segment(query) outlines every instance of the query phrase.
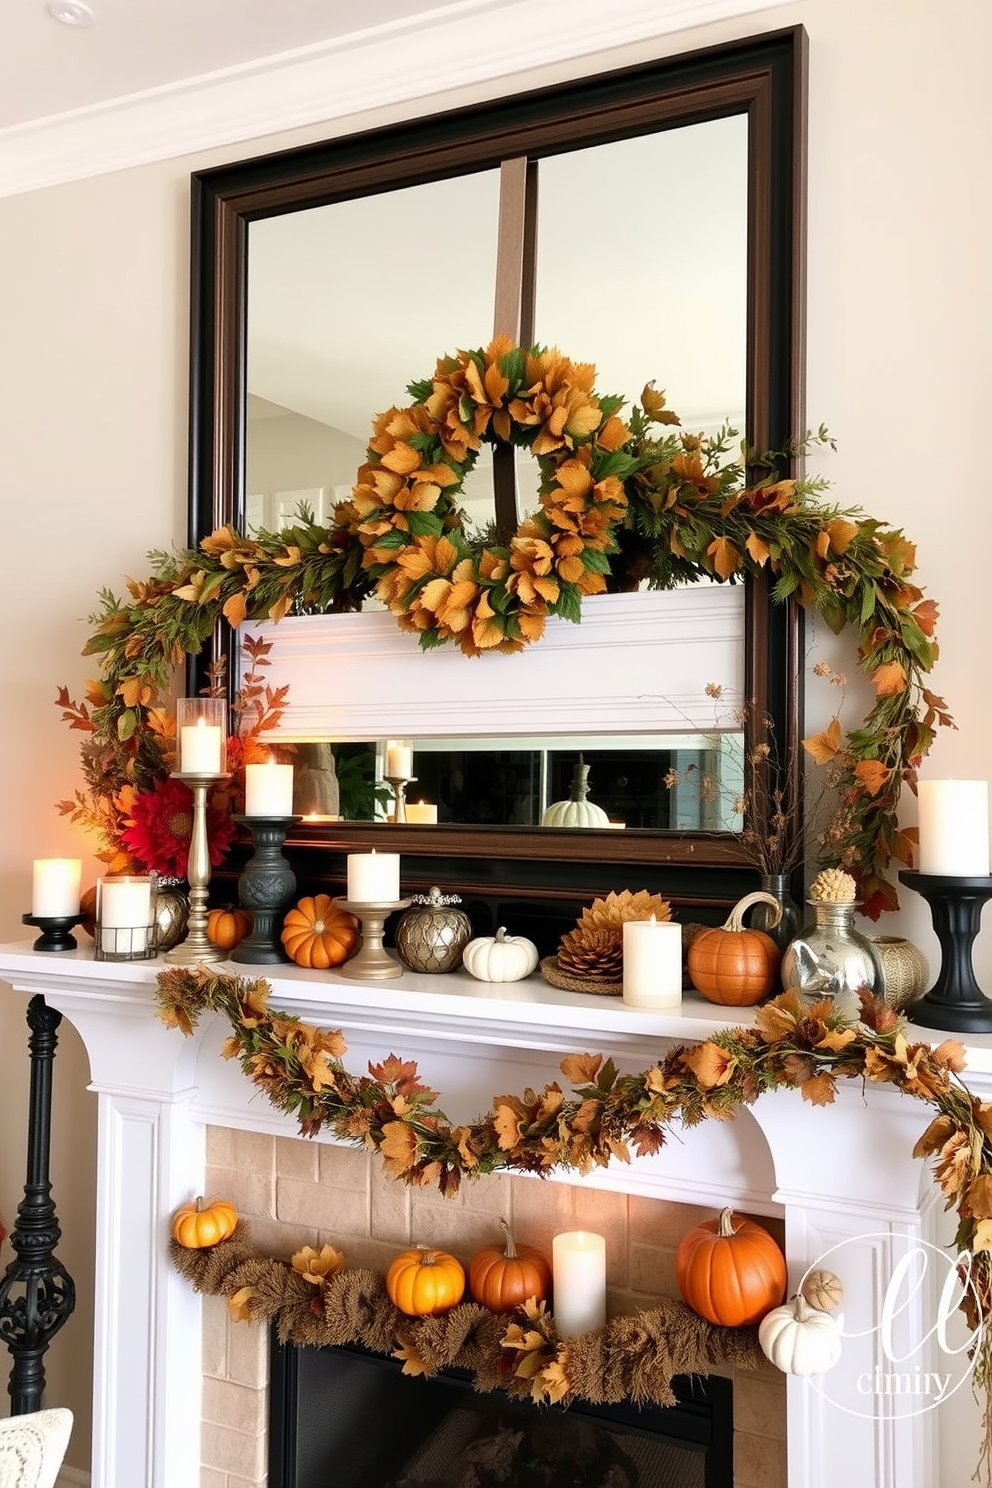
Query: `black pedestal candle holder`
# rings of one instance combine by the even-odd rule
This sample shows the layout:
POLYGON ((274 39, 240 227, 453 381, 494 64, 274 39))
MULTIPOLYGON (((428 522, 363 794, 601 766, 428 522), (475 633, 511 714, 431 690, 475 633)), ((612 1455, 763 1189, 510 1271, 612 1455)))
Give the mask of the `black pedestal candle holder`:
POLYGON ((83 923, 85 916, 79 913, 74 915, 56 916, 37 916, 30 914, 22 914, 22 923, 40 929, 42 933, 33 943, 32 950, 42 952, 57 952, 77 949, 77 942, 70 932, 76 926, 83 923))
POLYGON ((906 1008, 906 1016, 913 1023, 954 1032, 992 1033, 992 1001, 984 995, 975 977, 972 961, 972 946, 979 931, 984 903, 992 897, 992 876, 972 877, 926 874, 904 869, 899 874, 900 880, 928 901, 941 952, 941 967, 935 982, 926 995, 906 1008))
POLYGON ((409 899, 372 904, 337 898, 334 904, 358 917, 361 925, 361 939, 359 951, 339 970, 345 978, 362 979, 385 979, 400 976, 405 971, 402 963, 385 949, 383 944, 385 921, 393 911, 407 908, 413 902, 409 899))
POLYGON ((282 914, 294 897, 297 881, 292 869, 281 851, 289 826, 302 820, 301 816, 276 817, 236 816, 234 821, 247 827, 253 837, 254 851, 239 878, 238 889, 239 904, 253 915, 252 932, 231 951, 230 961, 248 964, 277 964, 291 960, 282 947, 279 933, 282 914))

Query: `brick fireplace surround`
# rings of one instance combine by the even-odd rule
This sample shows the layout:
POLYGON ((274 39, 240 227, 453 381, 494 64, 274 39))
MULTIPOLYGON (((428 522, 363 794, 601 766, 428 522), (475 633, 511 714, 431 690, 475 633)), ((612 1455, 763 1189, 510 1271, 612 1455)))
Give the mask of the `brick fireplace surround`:
MULTIPOLYGON (((500 1214, 511 1220, 521 1240, 547 1244, 554 1230, 581 1224, 607 1235, 611 1309, 629 1311, 673 1290, 673 1246, 695 1216, 725 1204, 771 1221, 785 1245, 792 1284, 828 1248, 842 1243, 846 1313, 871 1318, 902 1237, 927 1239, 935 1228, 935 1185, 910 1151, 926 1122, 926 1110, 888 1087, 844 1087, 830 1112, 806 1106, 793 1091, 767 1095, 732 1123, 711 1122, 672 1139, 662 1153, 570 1183, 502 1176, 467 1185, 455 1201, 407 1189, 383 1176, 378 1160, 329 1142, 304 1140, 218 1051, 227 1025, 209 1016, 190 1040, 163 1028, 154 1012, 155 963, 95 963, 88 950, 45 957, 22 945, 0 947, 0 975, 27 996, 40 992, 76 1026, 87 1048, 99 1105, 92 1485, 101 1488, 251 1488, 264 1482, 266 1330, 228 1321, 223 1300, 197 1297, 168 1262, 168 1219, 192 1194, 223 1190, 252 1221, 256 1241, 274 1253, 333 1240, 354 1264, 382 1265, 397 1247, 414 1239, 464 1253, 494 1238, 500 1214)), ((750 1010, 717 1019, 711 1006, 688 996, 677 1014, 644 1013, 614 1000, 556 991, 539 980, 490 987, 458 974, 352 985, 341 975, 278 967, 272 977, 273 1004, 344 1032, 352 1071, 391 1052, 415 1059, 452 1120, 471 1120, 501 1091, 514 1092, 555 1079, 562 1055, 579 1050, 608 1053, 625 1072, 645 1069, 674 1042, 692 1042, 727 1022, 750 1023, 750 1010)), ((811 1382, 765 1370, 735 1379, 735 1482, 738 1488, 929 1488, 937 1481, 938 1412, 877 1420, 841 1409, 848 1386, 883 1362, 876 1330, 845 1339, 842 1362, 831 1374, 831 1400, 811 1382)), ((896 1319, 896 1344, 904 1354, 922 1346, 929 1304, 919 1295, 896 1319)), ((966 1080, 986 1100, 992 1095, 992 1037, 970 1040, 966 1080)))

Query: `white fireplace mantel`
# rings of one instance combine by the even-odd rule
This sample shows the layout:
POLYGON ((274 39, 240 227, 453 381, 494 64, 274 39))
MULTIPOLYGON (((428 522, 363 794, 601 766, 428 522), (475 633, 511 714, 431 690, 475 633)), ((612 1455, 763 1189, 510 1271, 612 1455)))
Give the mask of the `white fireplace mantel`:
MULTIPOLYGON (((203 1186, 206 1127, 211 1124, 292 1136, 296 1124, 267 1105, 233 1062, 218 1057, 226 1024, 209 1014, 190 1039, 164 1027, 155 1014, 156 963, 97 963, 87 949, 56 955, 36 954, 26 945, 0 946, 0 973, 19 993, 42 995, 76 1027, 86 1046, 99 1103, 92 1483, 100 1488, 188 1488, 199 1475, 199 1441, 188 1425, 200 1417, 201 1304, 168 1262, 169 1217, 203 1186)), ((591 1174, 590 1185, 684 1202, 723 1205, 783 1216, 791 1282, 831 1247, 842 1243, 846 1307, 871 1309, 896 1242, 930 1233, 934 1184, 910 1151, 931 1115, 926 1107, 887 1088, 849 1083, 830 1111, 805 1105, 795 1091, 767 1095, 731 1123, 710 1122, 671 1139, 661 1154, 591 1174)), ((676 1015, 635 1010, 614 999, 557 991, 538 979, 504 985, 479 984, 463 973, 352 983, 345 973, 316 973, 293 967, 249 968, 226 965, 231 972, 267 975, 274 1005, 345 1033, 348 1067, 356 1071, 391 1052, 415 1059, 450 1119, 471 1120, 501 1091, 514 1092, 560 1077, 558 1063, 566 1052, 603 1052, 627 1072, 645 1069, 675 1043, 696 1041, 722 1025, 751 1023, 752 1010, 723 1011, 690 996, 676 1015)), ((788 1461, 791 1487, 926 1488, 936 1481, 938 1411, 895 1422, 848 1415, 806 1381, 790 1379, 788 1389, 788 1461)), ((967 1082, 978 1095, 992 1094, 992 1036, 969 1040, 967 1082)), ((879 1364, 877 1337, 846 1338, 841 1368, 853 1378, 879 1364)), ((917 1344, 926 1330, 920 1298, 896 1322, 904 1344, 917 1344)))

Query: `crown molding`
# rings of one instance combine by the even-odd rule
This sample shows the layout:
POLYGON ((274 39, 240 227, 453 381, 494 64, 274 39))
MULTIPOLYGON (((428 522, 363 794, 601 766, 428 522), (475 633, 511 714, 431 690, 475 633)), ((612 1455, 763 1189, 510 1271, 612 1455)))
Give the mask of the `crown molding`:
POLYGON ((411 104, 454 88, 483 84, 548 64, 561 64, 703 25, 778 7, 789 0, 616 0, 608 5, 596 0, 469 0, 434 9, 411 21, 354 33, 316 46, 0 130, 0 197, 12 195, 324 123, 333 124, 381 107, 411 104))

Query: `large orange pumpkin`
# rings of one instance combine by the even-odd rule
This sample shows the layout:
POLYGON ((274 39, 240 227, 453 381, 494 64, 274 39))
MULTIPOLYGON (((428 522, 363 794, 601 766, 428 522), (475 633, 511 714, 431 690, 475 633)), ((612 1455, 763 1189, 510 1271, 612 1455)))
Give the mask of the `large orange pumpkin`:
POLYGON ((689 1307, 715 1325, 736 1327, 754 1324, 784 1299, 787 1277, 785 1258, 773 1236, 758 1223, 735 1215, 728 1207, 716 1218, 702 1222, 685 1233, 676 1255, 676 1274, 679 1291, 689 1307))
POLYGON ((549 1298, 552 1284, 552 1268, 545 1255, 535 1247, 516 1243, 506 1222, 501 1220, 505 1238, 503 1245, 496 1244, 482 1248, 471 1257, 468 1270, 468 1287, 475 1301, 495 1312, 510 1311, 522 1305, 531 1297, 539 1301, 549 1298))
POLYGON ((200 1196, 193 1202, 180 1207, 173 1216, 172 1229, 173 1238, 184 1248, 196 1249, 211 1247, 233 1234, 238 1222, 238 1217, 235 1208, 226 1201, 217 1199, 207 1202, 200 1196))
POLYGON ((385 1274, 385 1285, 388 1297, 399 1310, 410 1316, 428 1316, 448 1311, 461 1301, 465 1286, 465 1270, 455 1256, 440 1250, 419 1247, 401 1253, 394 1258, 385 1274))
POLYGON ((743 927, 743 914, 753 903, 764 902, 773 905, 781 918, 781 907, 773 896, 763 891, 757 891, 742 898, 734 907, 724 926, 703 929, 694 936, 688 948, 687 965, 691 983, 707 1000, 725 1006, 754 1005, 775 988, 781 960, 781 953, 772 938, 763 931, 743 927))
POLYGON ((250 934, 253 926, 253 918, 248 911, 230 906, 209 910, 207 922, 207 936, 211 943, 223 949, 232 949, 250 934))
POLYGON ((359 921, 354 915, 338 907, 329 895, 306 896, 285 915, 281 938, 288 955, 298 965, 309 968, 324 969, 342 964, 357 948, 360 935, 359 921))

